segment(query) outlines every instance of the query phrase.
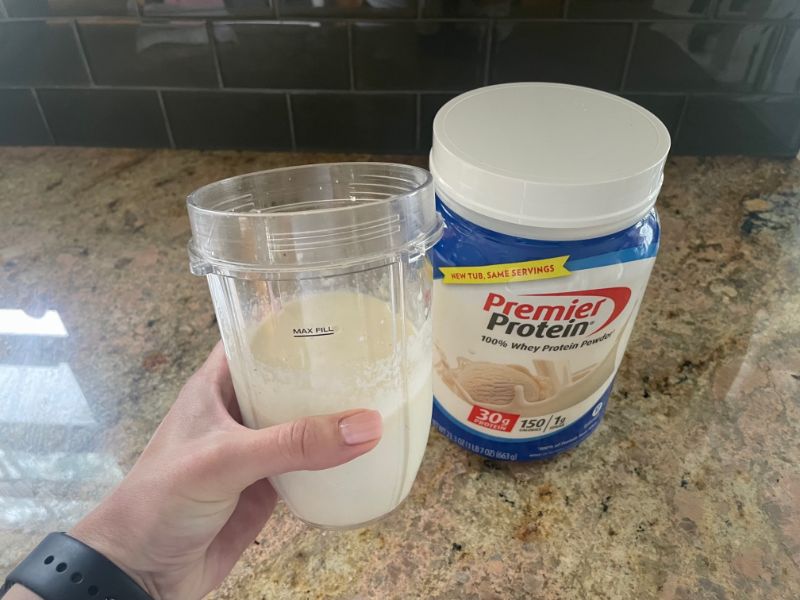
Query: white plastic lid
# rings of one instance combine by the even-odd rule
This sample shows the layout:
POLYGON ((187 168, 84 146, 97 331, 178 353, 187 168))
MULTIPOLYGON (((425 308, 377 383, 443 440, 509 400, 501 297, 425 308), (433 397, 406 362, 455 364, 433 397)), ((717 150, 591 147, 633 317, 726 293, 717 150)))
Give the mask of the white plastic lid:
POLYGON ((443 106, 435 117, 430 165, 436 185, 446 198, 471 212, 507 223, 543 229, 584 229, 595 232, 620 229, 635 222, 653 206, 661 184, 663 168, 670 145, 670 136, 662 122, 647 110, 618 96, 584 87, 551 83, 512 83, 481 88, 460 95, 443 106))

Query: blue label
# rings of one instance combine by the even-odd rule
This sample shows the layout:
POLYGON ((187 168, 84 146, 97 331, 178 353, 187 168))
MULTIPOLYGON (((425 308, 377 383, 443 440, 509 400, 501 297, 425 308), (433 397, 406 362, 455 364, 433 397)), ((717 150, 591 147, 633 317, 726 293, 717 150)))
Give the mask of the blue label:
MULTIPOLYGON (((591 337, 597 325, 584 335, 585 328, 574 334, 571 325, 559 322, 546 338, 539 330, 545 331, 549 317, 531 317, 535 301, 529 298, 566 296, 571 292, 539 294, 525 284, 501 284, 481 286, 461 286, 442 283, 442 306, 461 320, 454 321, 447 315, 434 323, 434 336, 437 340, 436 326, 442 326, 441 363, 448 374, 459 372, 461 361, 469 368, 525 368, 526 375, 535 376, 528 369, 532 360, 559 368, 568 367, 572 359, 565 355, 572 352, 590 352, 604 343, 610 344, 625 326, 632 312, 634 318, 652 264, 600 271, 599 279, 586 271, 654 258, 659 246, 660 229, 657 213, 653 209, 639 221, 623 230, 602 237, 572 241, 544 241, 507 235, 481 227, 456 214, 437 196, 437 208, 445 221, 443 237, 430 253, 435 279, 443 278, 442 267, 480 267, 568 256, 564 268, 576 276, 570 289, 576 294, 572 303, 578 306, 579 298, 610 297, 620 309, 607 318, 609 324, 618 314, 628 314, 604 334, 591 337), (520 310, 506 330, 499 319, 506 321, 512 310, 520 310), (482 305, 480 295, 464 289, 477 287, 489 295, 482 305), (510 285, 523 285, 521 295, 516 296, 510 285), (550 340, 559 338, 559 348, 549 348, 550 340), (615 290, 624 301, 617 302, 611 292, 615 290), (522 359, 512 352, 531 352, 522 359), (498 304, 491 304, 492 296, 499 298, 498 304), (487 325, 486 312, 493 314, 487 325), (623 313, 629 300, 632 308, 623 313), (575 287, 576 280, 587 287, 575 287), (572 337, 560 343, 568 332, 572 337), (530 331, 540 332, 530 338, 530 331)), ((504 410, 502 402, 476 401, 458 383, 439 388, 439 399, 434 398, 433 421, 439 431, 458 445, 491 459, 517 461, 547 458, 578 445, 594 431, 603 417, 613 384, 607 383, 616 371, 616 363, 590 393, 578 397, 570 407, 596 399, 583 414, 572 412, 566 418, 568 423, 553 431, 549 430, 549 422, 541 429, 542 435, 519 437, 537 429, 526 429, 525 415, 513 409, 504 410), (507 428, 501 429, 473 413, 476 406, 490 407, 498 419, 505 418, 509 421, 507 428), (461 400, 472 412, 468 416, 461 409, 461 400), (478 431, 475 424, 486 428, 478 431)), ((608 365, 604 360, 616 360, 616 350, 608 347, 606 355, 601 353, 593 364, 608 365)), ((584 355, 575 361, 583 369, 589 362, 584 355)), ((555 308, 545 305, 542 314, 555 314, 555 308)), ((437 379, 442 387, 446 379, 437 379)), ((520 381, 512 376, 507 381, 520 381)))
POLYGON ((596 429, 603 417, 613 385, 612 383, 588 412, 565 428, 548 435, 525 439, 503 439, 475 431, 457 421, 446 412, 434 397, 433 422, 439 432, 459 446, 489 458, 498 460, 521 461, 547 458, 577 446, 596 429))

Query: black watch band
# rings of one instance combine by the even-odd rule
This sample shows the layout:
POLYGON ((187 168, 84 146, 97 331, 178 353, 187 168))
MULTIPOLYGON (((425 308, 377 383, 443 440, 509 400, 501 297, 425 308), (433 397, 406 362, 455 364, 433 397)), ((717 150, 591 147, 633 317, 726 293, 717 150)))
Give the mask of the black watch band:
POLYGON ((9 574, 0 592, 0 598, 15 584, 19 584, 46 600, 153 600, 139 585, 109 559, 90 547, 64 533, 51 533, 9 574))

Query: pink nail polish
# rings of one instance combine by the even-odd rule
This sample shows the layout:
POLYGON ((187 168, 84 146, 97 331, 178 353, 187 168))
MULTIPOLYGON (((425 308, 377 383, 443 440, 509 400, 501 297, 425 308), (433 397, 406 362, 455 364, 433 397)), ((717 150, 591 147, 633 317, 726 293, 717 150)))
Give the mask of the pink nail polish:
POLYGON ((382 433, 382 419, 380 413, 371 410, 353 414, 344 418, 339 421, 339 429, 346 445, 359 445, 380 438, 382 433))

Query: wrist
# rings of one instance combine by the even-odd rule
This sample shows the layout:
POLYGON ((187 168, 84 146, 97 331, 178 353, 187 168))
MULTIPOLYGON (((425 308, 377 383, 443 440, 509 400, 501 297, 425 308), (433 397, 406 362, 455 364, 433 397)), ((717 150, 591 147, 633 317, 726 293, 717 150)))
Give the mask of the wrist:
POLYGON ((124 547, 125 541, 123 533, 116 533, 101 523, 102 519, 96 519, 93 512, 75 525, 67 534, 98 552, 112 562, 155 600, 160 600, 151 579, 147 573, 141 572, 133 567, 136 561, 126 555, 124 547))
POLYGON ((94 596, 108 600, 112 598, 135 600, 153 600, 152 596, 124 570, 95 548, 63 532, 53 532, 46 536, 7 576, 5 582, 0 588, 0 593, 11 588, 8 600, 32 600, 40 598, 47 600, 82 600, 94 596))

